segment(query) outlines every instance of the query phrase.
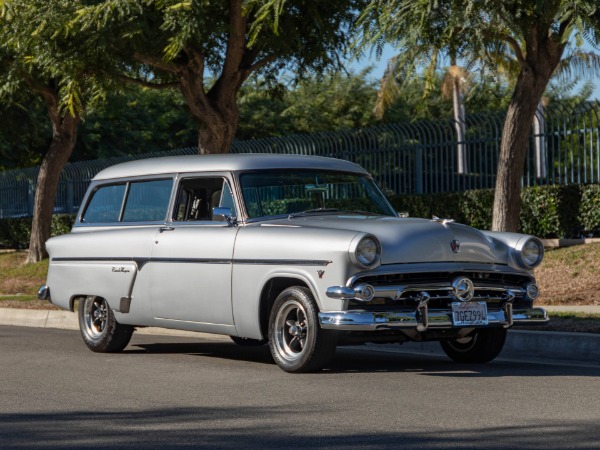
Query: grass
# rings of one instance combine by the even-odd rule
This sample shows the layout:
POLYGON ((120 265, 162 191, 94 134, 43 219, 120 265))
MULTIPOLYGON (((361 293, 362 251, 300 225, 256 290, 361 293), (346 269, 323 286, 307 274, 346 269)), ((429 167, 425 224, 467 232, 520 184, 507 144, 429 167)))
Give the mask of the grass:
POLYGON ((4 297, 18 297, 22 296, 35 297, 40 286, 45 283, 47 273, 48 263, 47 259, 35 264, 26 265, 25 262, 27 254, 25 251, 14 251, 0 254, 0 296, 4 297))
POLYGON ((600 334, 600 314, 593 314, 573 312, 549 312, 550 320, 549 324, 541 326, 523 328, 519 327, 518 329, 527 329, 541 331, 583 332, 600 334))

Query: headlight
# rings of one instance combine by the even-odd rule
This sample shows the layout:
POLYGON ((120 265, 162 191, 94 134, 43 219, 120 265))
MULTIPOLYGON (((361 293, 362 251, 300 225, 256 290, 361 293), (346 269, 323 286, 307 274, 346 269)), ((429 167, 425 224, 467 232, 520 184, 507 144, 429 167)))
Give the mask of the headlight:
POLYGON ((521 239, 517 244, 516 251, 517 262, 523 267, 528 269, 532 269, 540 264, 544 255, 544 249, 540 239, 529 237, 521 239))
POLYGON ((350 257, 353 263, 364 268, 371 268, 379 262, 381 254, 381 248, 379 242, 375 237, 367 235, 362 237, 357 240, 356 239, 351 243, 350 250, 350 257))

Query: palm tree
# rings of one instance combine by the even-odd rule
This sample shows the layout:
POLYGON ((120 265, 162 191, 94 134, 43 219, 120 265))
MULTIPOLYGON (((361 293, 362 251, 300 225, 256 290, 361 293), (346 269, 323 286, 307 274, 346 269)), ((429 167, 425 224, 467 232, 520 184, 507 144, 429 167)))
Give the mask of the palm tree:
MULTIPOLYGON (((389 61, 381 81, 374 110, 376 117, 382 119, 387 109, 392 106, 401 95, 403 86, 410 80, 419 75, 417 70, 421 64, 427 62, 424 72, 425 85, 424 90, 424 96, 431 94, 435 88, 435 75, 437 70, 440 53, 439 49, 423 47, 417 52, 409 52, 392 57, 389 61)), ((468 172, 465 140, 466 128, 465 95, 467 95, 471 86, 471 73, 457 64, 456 53, 451 56, 451 65, 447 67, 442 78, 441 91, 442 96, 447 99, 452 99, 453 109, 453 120, 457 138, 457 174, 464 174, 468 172)))
MULTIPOLYGON (((552 76, 560 69, 561 61, 569 61, 568 43, 573 38, 579 50, 585 39, 595 52, 600 50, 600 9, 596 0, 550 0, 543 2, 535 0, 524 0, 520 2, 499 2, 495 0, 426 0, 419 2, 408 0, 372 0, 364 11, 359 22, 362 46, 381 45, 386 42, 392 42, 405 51, 406 67, 415 67, 409 56, 444 51, 477 63, 493 71, 499 69, 493 65, 494 55, 504 55, 515 63, 517 76, 513 78, 514 89, 504 122, 497 169, 492 229, 500 231, 516 231, 519 224, 521 181, 532 123, 545 90, 552 76)), ((581 68, 600 72, 596 56, 580 60, 581 68)))

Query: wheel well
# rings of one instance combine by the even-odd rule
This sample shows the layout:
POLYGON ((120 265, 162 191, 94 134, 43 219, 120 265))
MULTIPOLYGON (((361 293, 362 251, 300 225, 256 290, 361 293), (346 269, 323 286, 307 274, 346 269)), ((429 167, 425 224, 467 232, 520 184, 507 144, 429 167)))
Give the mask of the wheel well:
POLYGON ((77 295, 75 295, 70 298, 69 308, 71 312, 75 312, 75 303, 80 300, 85 298, 87 296, 79 294, 77 295))
POLYGON ((296 278, 281 277, 279 278, 274 278, 268 281, 261 292, 260 305, 260 327, 263 337, 267 338, 268 334, 268 325, 270 313, 273 305, 278 295, 284 290, 292 286, 301 286, 311 289, 303 280, 296 278))
POLYGON ((69 306, 71 312, 75 312, 75 308, 76 302, 80 301, 84 299, 90 295, 78 294, 71 297, 69 306))

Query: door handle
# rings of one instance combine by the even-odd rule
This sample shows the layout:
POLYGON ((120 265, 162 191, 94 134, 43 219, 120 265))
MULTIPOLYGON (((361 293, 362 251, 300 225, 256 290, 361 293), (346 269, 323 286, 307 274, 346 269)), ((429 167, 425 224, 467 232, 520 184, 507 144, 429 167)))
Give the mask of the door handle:
POLYGON ((169 226, 162 226, 164 227, 159 227, 159 232, 162 233, 165 231, 172 231, 176 228, 175 227, 169 226))

